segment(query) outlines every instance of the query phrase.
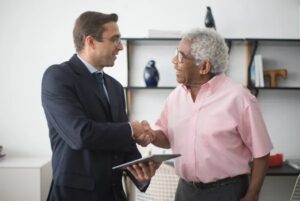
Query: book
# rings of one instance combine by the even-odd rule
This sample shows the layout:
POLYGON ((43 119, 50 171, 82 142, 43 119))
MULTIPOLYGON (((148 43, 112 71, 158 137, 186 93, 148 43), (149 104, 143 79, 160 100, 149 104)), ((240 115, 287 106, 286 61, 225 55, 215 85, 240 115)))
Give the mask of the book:
POLYGON ((258 87, 264 87, 264 83, 263 66, 263 62, 262 55, 257 54, 257 55, 254 56, 255 73, 255 86, 258 87))
POLYGON ((251 86, 255 86, 256 88, 256 81, 255 76, 256 78, 255 71, 255 67, 253 63, 250 68, 250 76, 251 86))
POLYGON ((129 166, 139 163, 142 163, 152 161, 157 162, 161 162, 174 158, 181 156, 181 154, 155 154, 153 155, 141 158, 125 163, 115 166, 111 169, 125 169, 129 166))
POLYGON ((286 162, 288 165, 298 170, 300 170, 300 158, 298 159, 287 159, 286 162))

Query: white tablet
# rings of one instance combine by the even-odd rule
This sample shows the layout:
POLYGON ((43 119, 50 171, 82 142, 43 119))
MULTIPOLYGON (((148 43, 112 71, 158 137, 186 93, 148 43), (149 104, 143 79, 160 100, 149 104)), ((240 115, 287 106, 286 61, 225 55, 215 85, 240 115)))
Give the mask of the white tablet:
POLYGON ((161 162, 174 158, 181 156, 181 154, 153 154, 153 155, 141 158, 125 163, 121 164, 117 166, 115 166, 111 169, 125 169, 129 166, 133 165, 134 164, 147 162, 152 161, 157 162, 161 162))

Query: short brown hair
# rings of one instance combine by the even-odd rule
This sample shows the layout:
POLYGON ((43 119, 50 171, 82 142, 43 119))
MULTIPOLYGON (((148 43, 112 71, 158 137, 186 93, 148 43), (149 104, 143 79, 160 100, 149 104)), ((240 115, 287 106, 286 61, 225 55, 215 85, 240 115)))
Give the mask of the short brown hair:
POLYGON ((100 41, 102 37, 102 33, 106 30, 105 29, 103 25, 109 22, 117 22, 118 18, 117 14, 114 13, 110 14, 106 14, 98 12, 90 11, 88 11, 83 13, 77 18, 73 31, 73 38, 75 47, 77 52, 79 52, 83 49, 84 45, 84 41, 86 37, 90 35, 91 36, 100 41))

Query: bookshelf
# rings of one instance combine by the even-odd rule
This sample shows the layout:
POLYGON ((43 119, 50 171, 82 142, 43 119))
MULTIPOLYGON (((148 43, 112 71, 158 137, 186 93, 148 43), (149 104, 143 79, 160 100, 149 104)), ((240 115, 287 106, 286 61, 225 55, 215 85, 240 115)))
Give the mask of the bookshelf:
POLYGON ((247 52, 247 64, 248 62, 247 71, 247 87, 257 96, 260 90, 300 90, 300 73, 299 69, 300 57, 300 39, 278 39, 256 38, 246 38, 247 52), (287 70, 288 74, 286 80, 279 78, 278 80, 278 84, 276 87, 272 87, 267 84, 263 87, 256 87, 251 81, 251 67, 254 63, 254 58, 256 54, 262 55, 263 59, 263 69, 265 70, 276 69, 274 70, 283 68, 287 70))

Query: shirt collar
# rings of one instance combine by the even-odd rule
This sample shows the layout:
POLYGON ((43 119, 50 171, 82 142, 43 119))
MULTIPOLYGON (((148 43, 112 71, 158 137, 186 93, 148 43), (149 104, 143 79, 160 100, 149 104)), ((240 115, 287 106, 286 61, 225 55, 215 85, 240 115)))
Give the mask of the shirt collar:
POLYGON ((85 66, 89 71, 91 74, 96 73, 103 73, 103 70, 98 70, 92 65, 87 62, 77 54, 75 55, 82 61, 85 66))
MULTIPOLYGON (((219 73, 221 74, 218 74, 214 76, 207 82, 202 85, 201 88, 204 88, 212 92, 214 92, 223 81, 225 78, 225 74, 223 73, 219 73)), ((181 84, 181 87, 187 92, 191 91, 183 84, 181 84)))
POLYGON ((206 83, 203 85, 207 85, 208 86, 204 86, 206 87, 212 92, 214 92, 223 82, 225 78, 225 74, 223 73, 221 73, 216 75, 206 83))

